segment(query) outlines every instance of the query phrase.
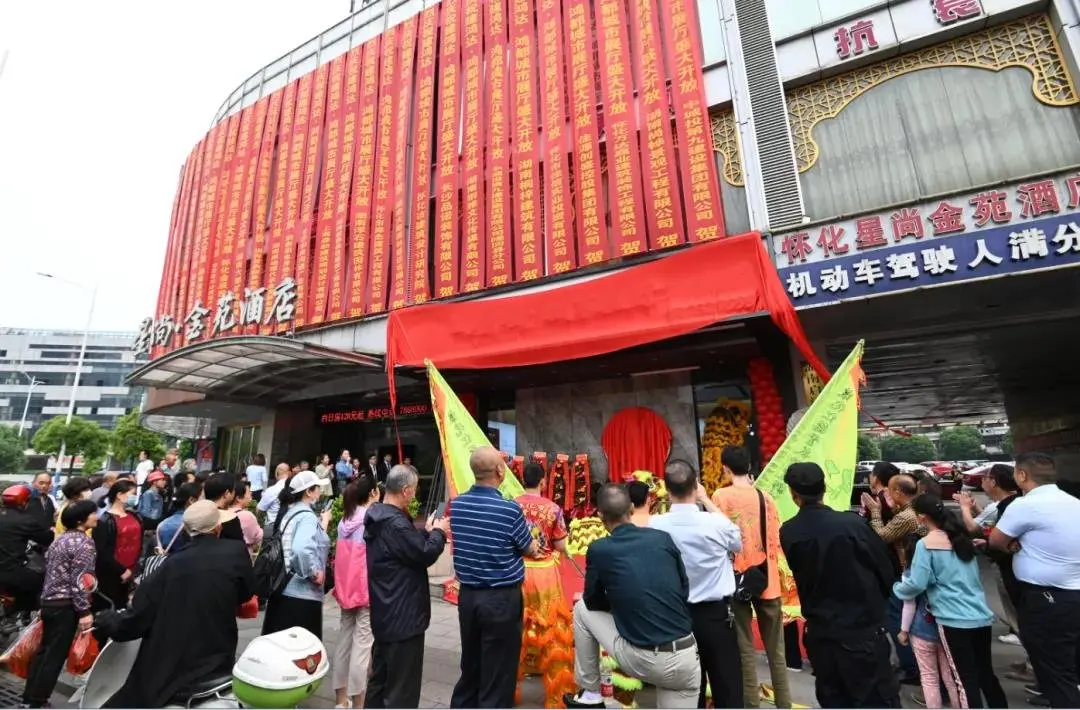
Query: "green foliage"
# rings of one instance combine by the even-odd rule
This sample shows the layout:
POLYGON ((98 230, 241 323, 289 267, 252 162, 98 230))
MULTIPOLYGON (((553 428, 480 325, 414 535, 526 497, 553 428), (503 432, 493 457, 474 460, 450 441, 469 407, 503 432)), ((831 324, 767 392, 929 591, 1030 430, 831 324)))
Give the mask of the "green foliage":
POLYGON ((894 435, 882 438, 880 442, 882 458, 889 461, 898 462, 917 463, 935 458, 936 452, 933 442, 924 436, 918 435, 907 437, 894 435))
POLYGON ((866 434, 859 434, 857 438, 857 461, 876 461, 881 459, 881 448, 878 442, 879 438, 866 434))
POLYGON ((103 455, 101 456, 84 456, 83 459, 82 471, 85 476, 99 472, 105 462, 106 457, 103 455))
POLYGON ((66 442, 66 454, 72 456, 72 469, 75 456, 80 455, 85 459, 102 460, 108 453, 111 435, 96 423, 77 416, 72 418, 70 424, 66 424, 64 416, 56 416, 43 424, 33 438, 33 447, 38 453, 59 454, 62 443, 66 442))
POLYGON ((415 520, 420 510, 421 505, 419 499, 414 497, 410 502, 407 512, 411 519, 415 520))
POLYGON ((25 451, 27 444, 25 437, 19 435, 16 428, 5 426, 0 426, 0 473, 9 474, 22 473, 26 465, 25 451))
POLYGON ((985 455, 982 435, 977 428, 970 426, 955 426, 943 431, 939 439, 937 447, 941 457, 947 460, 960 460, 981 458, 985 455))
POLYGON ((136 408, 119 419, 114 430, 111 434, 111 443, 114 456, 126 467, 132 469, 140 451, 146 450, 151 461, 156 463, 163 459, 166 452, 166 448, 160 435, 140 425, 140 408, 136 408))
POLYGON ((193 441, 189 439, 185 439, 180 442, 178 449, 178 457, 180 461, 184 461, 195 458, 195 450, 193 441))

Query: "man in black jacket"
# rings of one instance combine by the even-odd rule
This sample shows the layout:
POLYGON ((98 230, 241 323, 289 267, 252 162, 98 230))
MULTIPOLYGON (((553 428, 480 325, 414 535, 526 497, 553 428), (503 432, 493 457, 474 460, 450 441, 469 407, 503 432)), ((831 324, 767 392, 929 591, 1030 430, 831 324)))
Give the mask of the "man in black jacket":
POLYGON ((106 611, 98 615, 95 622, 104 635, 120 642, 142 639, 138 654, 122 689, 107 702, 105 708, 161 708, 175 700, 182 706, 196 687, 215 679, 230 681, 238 643, 237 610, 254 595, 254 576, 249 553, 241 542, 219 538, 223 518, 228 516, 209 501, 197 501, 186 509, 183 516, 184 529, 192 539, 181 551, 171 553, 165 563, 137 589, 130 608, 121 612, 106 611))
POLYGON ((33 569, 28 563, 27 549, 30 542, 37 544, 43 551, 53 541, 53 529, 45 526, 27 510, 31 497, 30 488, 24 485, 15 485, 4 490, 2 496, 3 506, 0 510, 0 587, 15 598, 12 612, 29 612, 37 609, 44 580, 43 569, 33 569))
POLYGON ((52 486, 52 475, 47 472, 40 472, 34 476, 33 483, 34 493, 26 510, 35 517, 45 528, 52 529, 56 521, 56 505, 50 493, 52 486))
POLYGON ((800 512, 781 526, 781 545, 796 582, 806 623, 805 646, 814 670, 817 700, 822 708, 899 708, 899 688, 890 666, 890 643, 885 629, 886 609, 893 581, 893 570, 884 541, 854 514, 832 510, 821 503, 826 489, 824 472, 817 463, 797 463, 789 466, 784 479, 800 512))
POLYGON ((431 608, 427 569, 438 560, 447 542, 448 519, 428 518, 426 531, 417 530, 405 511, 416 494, 418 476, 409 466, 393 466, 387 477, 384 502, 373 505, 366 514, 364 539, 367 545, 367 562, 372 634, 374 638, 372 672, 365 699, 365 708, 415 708, 419 707, 426 630, 430 624, 431 608))

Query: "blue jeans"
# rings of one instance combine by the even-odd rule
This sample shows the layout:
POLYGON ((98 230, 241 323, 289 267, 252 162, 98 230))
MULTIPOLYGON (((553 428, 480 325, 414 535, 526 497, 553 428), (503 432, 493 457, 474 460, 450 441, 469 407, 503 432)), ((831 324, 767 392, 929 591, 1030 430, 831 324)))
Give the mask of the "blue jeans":
POLYGON ((896 652, 900 671, 906 676, 918 676, 918 668, 913 651, 910 645, 901 645, 898 641, 898 634, 900 630, 903 602, 894 595, 890 595, 887 611, 887 620, 889 634, 896 652))

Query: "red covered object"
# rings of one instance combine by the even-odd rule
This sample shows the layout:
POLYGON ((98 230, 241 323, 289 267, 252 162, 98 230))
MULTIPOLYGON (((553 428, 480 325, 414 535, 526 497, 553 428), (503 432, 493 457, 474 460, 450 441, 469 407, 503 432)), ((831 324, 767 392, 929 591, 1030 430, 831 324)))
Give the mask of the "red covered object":
POLYGON ((824 379, 830 374, 810 346, 794 308, 757 232, 706 242, 639 265, 567 286, 503 298, 427 304, 389 312, 386 355, 392 404, 396 407, 395 366, 423 367, 427 357, 444 369, 483 369, 527 366, 595 356, 683 335, 725 320, 767 313, 824 379), (513 337, 492 337, 493 333, 513 333, 513 337))
POLYGON ((641 470, 648 471, 663 479, 663 468, 670 452, 672 437, 671 430, 663 419, 652 410, 644 407, 628 407, 615 413, 604 428, 601 439, 601 444, 607 459, 609 480, 627 480, 634 471, 641 470))

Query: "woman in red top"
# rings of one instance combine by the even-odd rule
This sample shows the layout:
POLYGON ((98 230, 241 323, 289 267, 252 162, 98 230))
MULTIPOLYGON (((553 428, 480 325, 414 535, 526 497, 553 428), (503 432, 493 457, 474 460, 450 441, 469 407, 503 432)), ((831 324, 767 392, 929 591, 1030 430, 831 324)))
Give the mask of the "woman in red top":
MULTIPOLYGON (((118 610, 127 606, 133 575, 141 554, 143 535, 142 526, 138 518, 127 510, 127 502, 137 486, 133 482, 125 480, 116 482, 107 493, 108 509, 100 518, 93 534, 97 555, 96 568, 100 593, 109 599, 118 610)), ((95 610, 108 607, 107 603, 95 596, 95 610)))

